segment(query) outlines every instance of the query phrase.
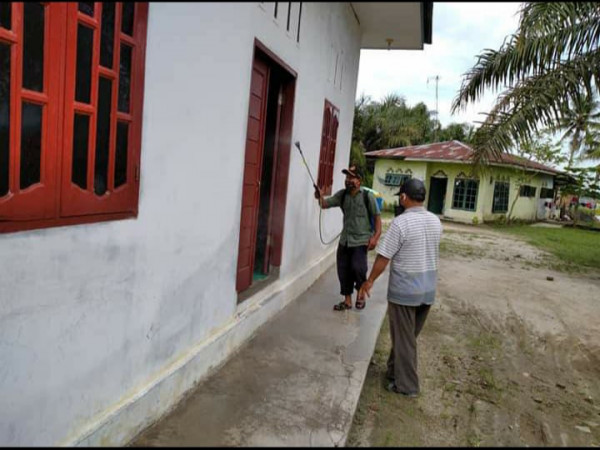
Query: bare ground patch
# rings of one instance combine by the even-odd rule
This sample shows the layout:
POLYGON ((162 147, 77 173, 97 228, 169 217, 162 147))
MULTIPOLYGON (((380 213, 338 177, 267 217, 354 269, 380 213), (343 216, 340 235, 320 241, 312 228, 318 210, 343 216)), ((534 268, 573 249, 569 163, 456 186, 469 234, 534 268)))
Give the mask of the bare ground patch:
POLYGON ((419 366, 422 394, 418 399, 406 399, 385 391, 385 366, 390 346, 388 324, 384 323, 369 370, 347 445, 354 446, 598 446, 600 442, 600 279, 598 272, 579 274, 557 265, 551 256, 519 240, 487 230, 445 225, 440 267, 438 296, 419 339, 419 366))

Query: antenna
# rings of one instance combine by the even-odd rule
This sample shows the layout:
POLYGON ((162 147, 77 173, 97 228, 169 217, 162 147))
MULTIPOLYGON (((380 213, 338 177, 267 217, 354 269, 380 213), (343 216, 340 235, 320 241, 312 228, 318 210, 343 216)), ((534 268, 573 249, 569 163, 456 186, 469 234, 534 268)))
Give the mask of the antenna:
POLYGON ((437 133, 439 126, 439 119, 438 98, 438 83, 440 78, 438 74, 434 76, 430 77, 427 78, 427 86, 429 83, 430 79, 434 79, 436 84, 436 89, 435 93, 436 97, 436 107, 435 111, 436 121, 436 125, 434 128, 434 141, 437 142, 437 133))

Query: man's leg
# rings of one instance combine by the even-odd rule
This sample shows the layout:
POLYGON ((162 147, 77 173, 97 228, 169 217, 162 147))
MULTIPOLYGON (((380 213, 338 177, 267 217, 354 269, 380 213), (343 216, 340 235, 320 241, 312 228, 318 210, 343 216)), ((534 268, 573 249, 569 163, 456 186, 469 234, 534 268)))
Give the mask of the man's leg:
POLYGON ((358 299, 358 292, 363 284, 367 277, 368 266, 367 251, 367 246, 365 245, 351 248, 352 254, 352 275, 353 285, 356 289, 357 293, 357 301, 358 299))
POLYGON ((423 304, 416 308, 415 319, 415 339, 417 338, 422 329, 427 317, 431 307, 431 305, 427 305, 423 304))
POLYGON ((393 358, 393 373, 395 385, 398 391, 405 394, 417 394, 419 391, 419 382, 417 372, 417 354, 415 330, 416 330, 416 308, 408 306, 398 305, 392 303, 388 303, 388 312, 390 320, 390 331, 392 340, 393 358))
POLYGON ((387 363, 387 368, 386 375, 386 379, 393 382, 395 380, 394 363, 395 354, 394 351, 395 347, 394 346, 394 341, 395 341, 392 323, 392 319, 391 304, 392 303, 388 302, 387 312, 388 316, 388 320, 391 338, 391 347, 390 352, 387 363))
POLYGON ((352 306, 351 296, 353 291, 353 281, 351 273, 351 255, 350 250, 347 246, 338 245, 337 254, 336 252, 338 278, 340 283, 340 294, 344 296, 344 301, 348 306, 352 306))

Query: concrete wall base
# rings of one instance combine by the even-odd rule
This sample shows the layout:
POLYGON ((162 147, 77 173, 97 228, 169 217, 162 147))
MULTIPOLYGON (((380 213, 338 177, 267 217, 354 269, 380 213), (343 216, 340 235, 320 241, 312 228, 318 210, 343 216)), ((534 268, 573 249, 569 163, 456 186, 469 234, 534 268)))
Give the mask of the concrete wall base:
POLYGON ((173 363, 156 374, 143 385, 131 392, 115 405, 92 420, 82 429, 77 430, 57 445, 62 446, 124 446, 143 430, 168 413, 201 381, 218 369, 246 343, 259 329, 311 286, 335 261, 335 247, 332 247, 322 258, 316 261, 308 268, 291 279, 276 281, 239 305, 235 316, 224 326, 215 332, 207 339, 195 345, 173 363))

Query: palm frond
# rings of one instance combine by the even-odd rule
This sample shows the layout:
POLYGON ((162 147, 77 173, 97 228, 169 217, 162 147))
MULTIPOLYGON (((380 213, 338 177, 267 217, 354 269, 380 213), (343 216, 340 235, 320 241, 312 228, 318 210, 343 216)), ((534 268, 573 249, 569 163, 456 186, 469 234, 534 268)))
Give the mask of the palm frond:
POLYGON ((575 94, 581 86, 578 80, 591 70, 596 70, 593 65, 600 65, 600 50, 593 55, 580 56, 592 61, 592 66, 581 65, 577 59, 561 66, 556 70, 539 75, 530 77, 503 93, 474 135, 473 142, 474 155, 473 160, 476 165, 483 165, 489 163, 491 159, 500 157, 502 153, 511 151, 515 144, 519 142, 528 142, 543 129, 558 131, 561 127, 561 120, 563 112, 568 106, 569 98, 575 94), (580 73, 581 68, 585 68, 585 74, 580 73))
MULTIPOLYGON (((486 49, 478 56, 478 60, 474 67, 465 74, 460 90, 452 105, 452 112, 465 107, 467 103, 478 100, 488 88, 497 91, 501 85, 511 85, 528 77, 556 69, 573 58, 597 51, 600 40, 600 7, 593 3, 584 7, 567 4, 560 8, 543 4, 526 4, 524 11, 528 16, 521 20, 520 29, 506 40, 499 50, 486 49), (538 33, 527 32, 523 30, 531 25, 532 21, 540 21, 538 33), (542 16, 549 11, 555 16, 542 16), (565 19, 573 14, 576 19, 565 19), (557 15, 561 20, 556 20, 557 15)), ((593 91, 590 80, 594 79, 596 86, 600 86, 600 77, 597 70, 591 77, 583 80, 589 93, 593 91)))

